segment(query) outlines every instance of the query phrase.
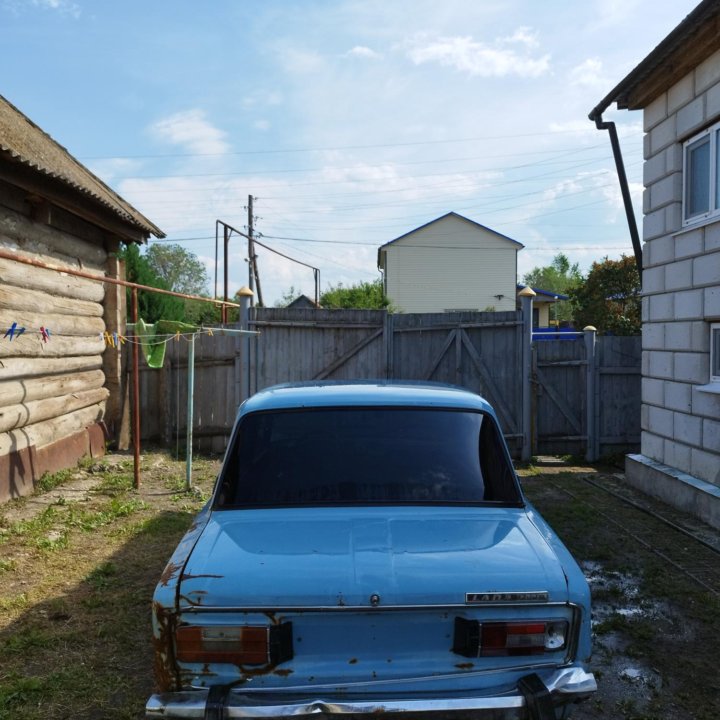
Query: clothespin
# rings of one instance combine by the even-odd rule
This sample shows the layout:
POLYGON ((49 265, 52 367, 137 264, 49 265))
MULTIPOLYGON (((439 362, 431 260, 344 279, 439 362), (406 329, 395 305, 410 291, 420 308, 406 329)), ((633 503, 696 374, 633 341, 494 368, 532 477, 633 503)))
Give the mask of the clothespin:
POLYGON ((210 337, 213 337, 213 332, 211 328, 209 328, 208 327, 207 332, 210 337))
POLYGON ((9 336, 10 342, 15 338, 13 337, 18 337, 24 333, 25 329, 24 327, 18 328, 17 326, 17 322, 13 322, 10 328, 5 332, 4 336, 5 338, 9 336))
POLYGON ((181 336, 181 334, 179 330, 177 330, 175 336, 175 340, 178 341, 180 340, 181 336))
POLYGON ((50 330, 42 326, 40 328, 40 332, 43 342, 47 343, 50 337, 50 330))
POLYGON ((117 337, 122 345, 126 343, 126 339, 125 336, 118 334, 117 333, 117 337))
POLYGON ((118 334, 115 332, 114 331, 112 336, 113 340, 113 347, 119 347, 120 343, 119 344, 118 334))

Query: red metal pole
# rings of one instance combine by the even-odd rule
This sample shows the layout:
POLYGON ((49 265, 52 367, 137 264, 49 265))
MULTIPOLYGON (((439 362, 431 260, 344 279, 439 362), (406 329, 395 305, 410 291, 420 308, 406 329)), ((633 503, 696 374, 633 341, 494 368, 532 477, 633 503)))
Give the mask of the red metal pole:
MULTIPOLYGON (((133 406, 132 425, 134 460, 134 485, 135 489, 139 489, 140 485, 140 403, 139 380, 139 349, 137 331, 135 331, 135 336, 133 340, 133 406)), ((131 311, 134 324, 138 322, 138 315, 137 288, 132 288, 131 299, 131 311)))

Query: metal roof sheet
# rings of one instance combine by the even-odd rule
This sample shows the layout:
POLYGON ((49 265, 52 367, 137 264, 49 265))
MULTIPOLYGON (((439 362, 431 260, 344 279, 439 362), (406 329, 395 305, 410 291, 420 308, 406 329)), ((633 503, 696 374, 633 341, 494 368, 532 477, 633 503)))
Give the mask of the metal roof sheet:
POLYGON ((159 238, 166 237, 163 232, 83 165, 49 135, 42 130, 6 99, 0 95, 0 154, 5 153, 14 160, 41 174, 54 179, 75 190, 78 194, 101 204, 125 221, 147 233, 159 238))

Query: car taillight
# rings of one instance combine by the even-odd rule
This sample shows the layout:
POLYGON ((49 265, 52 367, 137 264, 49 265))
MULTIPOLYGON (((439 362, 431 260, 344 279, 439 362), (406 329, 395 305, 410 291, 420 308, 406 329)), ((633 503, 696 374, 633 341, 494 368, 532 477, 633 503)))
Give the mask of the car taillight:
POLYGON ((567 621, 499 622, 480 622, 457 617, 455 621, 453 652, 468 657, 513 656, 535 655, 564 649, 567 643, 568 625, 567 621))
POLYGON ((179 662, 198 663, 228 663, 240 665, 263 665, 280 663, 293 658, 292 625, 290 622, 272 626, 182 626, 176 630, 176 657, 179 662))

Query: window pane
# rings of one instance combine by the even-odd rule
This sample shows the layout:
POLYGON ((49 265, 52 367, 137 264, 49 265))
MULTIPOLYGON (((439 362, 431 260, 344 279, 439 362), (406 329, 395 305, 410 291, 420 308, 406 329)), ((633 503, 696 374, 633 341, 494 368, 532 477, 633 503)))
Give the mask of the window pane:
POLYGON ((714 208, 715 210, 720 209, 720 178, 718 174, 720 171, 720 130, 715 130, 715 163, 714 167, 715 179, 715 199, 714 208))
POLYGON ((224 497, 220 506, 233 507, 423 503, 519 502, 519 498, 512 474, 491 420, 481 413, 418 409, 372 408, 344 408, 272 412, 252 414, 243 419, 223 472, 224 497))
POLYGON ((709 136, 687 146, 686 180, 685 217, 688 218, 700 214, 708 212, 710 208, 710 143, 709 136))
POLYGON ((714 377, 720 377, 720 327, 714 327, 711 332, 711 363, 712 361, 711 374, 714 377))

